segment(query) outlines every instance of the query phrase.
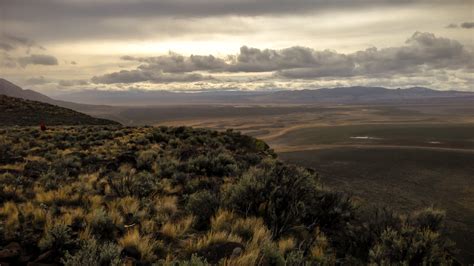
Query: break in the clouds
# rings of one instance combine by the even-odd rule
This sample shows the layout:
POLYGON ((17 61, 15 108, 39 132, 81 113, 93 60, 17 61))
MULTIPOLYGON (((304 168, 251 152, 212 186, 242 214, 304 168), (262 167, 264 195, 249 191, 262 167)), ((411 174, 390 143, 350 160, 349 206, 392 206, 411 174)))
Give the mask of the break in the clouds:
POLYGON ((320 86, 359 85, 426 86, 436 89, 455 89, 472 90, 472 51, 474 47, 471 29, 473 0, 258 0, 10 0, 0 2, 0 69, 3 77, 33 89, 55 94, 71 90, 95 89, 126 89, 130 86, 149 89, 191 90, 214 89, 287 89, 312 88, 320 86))
POLYGON ((123 56, 121 60, 134 61, 141 63, 133 70, 124 70, 93 77, 92 81, 96 83, 126 83, 149 82, 157 83, 186 82, 205 80, 204 76, 195 72, 218 73, 222 74, 273 72, 272 78, 295 79, 342 78, 358 76, 367 78, 380 77, 397 77, 403 75, 424 76, 431 71, 437 70, 469 72, 474 69, 474 54, 457 41, 442 37, 438 37, 431 33, 416 32, 407 40, 403 46, 378 49, 374 47, 352 53, 345 54, 330 50, 319 51, 305 47, 293 47, 279 50, 250 48, 246 46, 240 47, 240 53, 236 55, 230 55, 220 58, 213 55, 197 55, 185 56, 174 53, 155 57, 143 57, 123 56))

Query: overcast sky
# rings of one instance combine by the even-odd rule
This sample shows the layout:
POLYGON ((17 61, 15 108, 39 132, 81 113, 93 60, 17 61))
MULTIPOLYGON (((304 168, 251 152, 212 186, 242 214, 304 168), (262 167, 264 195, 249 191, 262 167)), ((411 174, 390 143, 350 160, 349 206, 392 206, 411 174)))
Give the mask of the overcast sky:
POLYGON ((201 90, 254 90, 299 89, 359 85, 396 87, 423 86, 438 89, 474 90, 474 0, 238 0, 0 0, 0 76, 28 88, 52 95, 87 89, 121 90, 134 89, 201 90))

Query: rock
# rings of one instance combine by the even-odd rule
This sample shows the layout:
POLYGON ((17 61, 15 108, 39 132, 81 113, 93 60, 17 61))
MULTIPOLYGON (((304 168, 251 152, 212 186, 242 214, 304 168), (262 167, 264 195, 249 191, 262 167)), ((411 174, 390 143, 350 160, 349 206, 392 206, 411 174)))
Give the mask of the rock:
POLYGON ((242 254, 243 250, 241 247, 237 247, 232 251, 231 258, 235 258, 240 256, 242 254))
POLYGON ((15 259, 19 257, 21 253, 22 250, 20 245, 16 242, 12 242, 9 244, 0 251, 0 261, 10 261, 15 259))
POLYGON ((46 262, 52 260, 54 254, 53 250, 48 250, 50 251, 47 251, 40 255, 34 262, 38 263, 41 262, 46 262))
POLYGON ((132 246, 128 246, 130 247, 125 247, 122 251, 122 256, 129 257, 136 259, 140 259, 141 255, 139 250, 136 247, 132 246))
POLYGON ((218 263, 221 259, 233 256, 235 250, 237 249, 236 253, 239 252, 238 249, 240 249, 240 254, 241 253, 244 247, 241 243, 233 242, 225 242, 223 243, 218 243, 212 244, 205 248, 197 252, 197 255, 206 259, 210 264, 214 264, 218 263))
POLYGON ((26 265, 29 266, 55 266, 59 264, 53 263, 44 263, 34 262, 30 262, 26 265))
POLYGON ((125 259, 123 261, 123 265, 126 266, 134 266, 136 262, 136 260, 130 257, 125 257, 125 259))

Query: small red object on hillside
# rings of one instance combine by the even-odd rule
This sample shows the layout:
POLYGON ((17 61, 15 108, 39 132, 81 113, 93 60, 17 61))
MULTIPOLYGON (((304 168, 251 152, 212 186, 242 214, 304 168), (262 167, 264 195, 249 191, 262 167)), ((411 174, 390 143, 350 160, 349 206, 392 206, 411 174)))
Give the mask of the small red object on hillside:
POLYGON ((41 131, 45 131, 46 130, 46 126, 44 122, 41 122, 40 127, 41 131))

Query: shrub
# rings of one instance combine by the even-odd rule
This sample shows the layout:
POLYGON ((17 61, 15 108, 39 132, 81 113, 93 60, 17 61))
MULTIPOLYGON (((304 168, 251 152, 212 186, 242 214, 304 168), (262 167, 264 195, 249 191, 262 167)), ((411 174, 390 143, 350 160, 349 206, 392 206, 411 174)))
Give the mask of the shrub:
POLYGON ((174 261, 169 264, 164 264, 166 265, 179 266, 207 266, 212 264, 206 263, 208 262, 204 259, 200 257, 195 254, 193 254, 189 260, 174 261))
POLYGON ((128 172, 123 172, 109 175, 107 181, 112 190, 119 196, 123 197, 126 196, 135 196, 139 198, 142 198, 150 196, 159 190, 160 186, 158 181, 151 173, 144 171, 136 173, 135 169, 133 169, 127 173, 128 172))
POLYGON ((351 204, 336 193, 327 192, 321 188, 317 181, 317 176, 299 167, 285 165, 279 162, 268 160, 258 166, 249 170, 239 181, 228 189, 223 197, 227 207, 243 215, 263 216, 265 222, 270 228, 275 239, 295 226, 304 225, 311 229, 317 225, 328 230, 343 223, 351 217, 353 209, 351 204))
POLYGON ((110 240, 114 240, 115 234, 115 225, 112 219, 102 207, 98 209, 94 209, 87 217, 87 222, 92 234, 100 239, 110 240))
POLYGON ((442 238, 439 233, 428 230, 424 230, 409 226, 405 226, 399 231, 397 231, 389 228, 383 232, 378 242, 370 251, 370 262, 381 265, 391 265, 395 264, 400 265, 448 265, 452 264, 452 260, 449 255, 445 252, 445 242, 442 238))
POLYGON ((68 266, 89 265, 104 265, 117 266, 122 265, 120 254, 121 250, 116 244, 108 242, 100 244, 93 238, 85 241, 81 244, 81 248, 72 255, 68 251, 64 256, 61 261, 64 265, 68 266))
POLYGON ((194 193, 190 196, 187 203, 186 210, 195 216, 195 227, 201 230, 208 228, 210 219, 214 214, 219 206, 219 200, 217 196, 213 194, 206 190, 205 190, 194 193))
POLYGON ((63 254, 67 251, 73 250, 78 245, 75 239, 72 235, 72 231, 68 226, 61 224, 55 224, 50 228, 46 232, 42 239, 39 241, 38 246, 41 250, 52 250, 61 254, 63 254))
POLYGON ((152 165, 155 161, 158 155, 156 151, 152 150, 146 150, 139 153, 137 161, 137 167, 142 170, 150 170, 152 169, 152 165))
POLYGON ((261 252, 259 260, 260 264, 258 265, 270 265, 281 266, 285 266, 285 260, 283 256, 275 246, 269 244, 264 246, 261 252))
POLYGON ((310 263, 306 264, 306 260, 304 254, 304 252, 299 250, 297 250, 288 253, 285 258, 285 265, 290 266, 296 266, 311 265, 310 263))

